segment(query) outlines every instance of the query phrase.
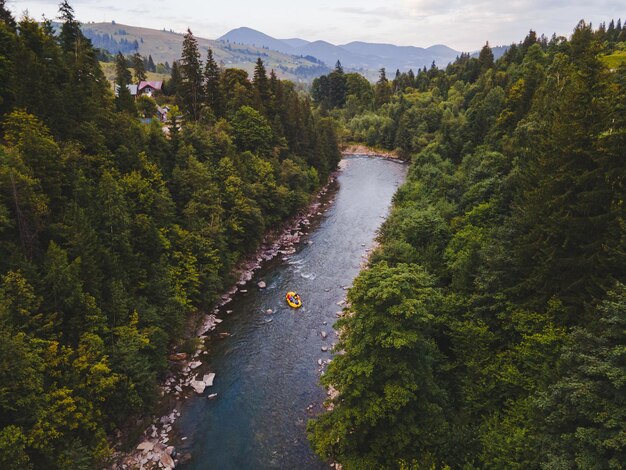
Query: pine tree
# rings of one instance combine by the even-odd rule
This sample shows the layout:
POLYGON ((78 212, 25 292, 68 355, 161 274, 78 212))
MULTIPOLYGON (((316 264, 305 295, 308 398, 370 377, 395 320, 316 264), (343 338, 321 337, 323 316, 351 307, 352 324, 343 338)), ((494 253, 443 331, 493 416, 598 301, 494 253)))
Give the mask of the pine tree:
POLYGON ((205 95, 208 105, 212 110, 215 116, 219 117, 223 116, 223 111, 222 96, 220 90, 220 70, 218 65, 214 59, 212 49, 208 48, 207 59, 204 72, 205 90, 205 95))
POLYGON ((375 89, 375 103, 376 107, 379 107, 386 103, 390 100, 392 92, 390 84, 386 76, 385 67, 380 69, 379 79, 376 84, 375 89))
POLYGON ((11 31, 15 32, 17 25, 15 20, 13 16, 10 11, 6 7, 6 0, 0 0, 0 21, 3 21, 11 31))
POLYGON ((494 66, 494 58, 493 53, 490 47, 488 41, 483 47, 480 52, 478 59, 480 73, 483 74, 489 69, 494 66))
POLYGON ((202 66, 197 41, 189 28, 184 36, 182 55, 180 62, 181 85, 179 93, 182 110, 188 119, 195 121, 199 120, 203 97, 203 85, 202 66))
POLYGON ((258 103, 258 107, 261 111, 265 111, 270 99, 270 93, 268 79, 265 67, 260 56, 257 60, 254 71, 253 82, 255 93, 255 97, 258 103))
POLYGON ((177 61, 174 61, 171 68, 170 79, 165 82, 164 87, 164 93, 168 96, 172 96, 176 97, 176 101, 179 102, 182 83, 182 77, 180 72, 180 68, 177 61))
POLYGON ((116 107, 118 111, 125 111, 134 115, 136 112, 135 104, 129 88, 132 79, 130 71, 128 69, 128 62, 121 52, 118 52, 116 59, 116 84, 115 82, 117 98, 116 99, 116 107))
POLYGON ((135 81, 138 85, 147 78, 145 65, 144 63, 144 59, 139 53, 135 53, 132 57, 131 62, 132 67, 134 71, 135 81))
POLYGON ((346 77, 340 61, 337 61, 335 68, 328 76, 328 83, 329 103, 332 108, 339 108, 344 106, 346 98, 346 77))
POLYGON ((548 81, 542 96, 542 103, 535 118, 545 126, 545 134, 532 145, 535 151, 524 179, 525 187, 516 206, 515 224, 518 234, 514 243, 523 280, 516 287, 525 299, 542 304, 556 294, 570 310, 567 322, 576 324, 585 320, 582 316, 585 304, 598 298, 606 288, 607 273, 620 272, 625 260, 607 248, 618 242, 615 223, 610 214, 612 195, 602 167, 604 160, 596 142, 608 129, 607 97, 605 70, 598 58, 598 45, 589 26, 581 22, 572 36, 570 57, 557 56, 547 73, 560 79, 548 81))

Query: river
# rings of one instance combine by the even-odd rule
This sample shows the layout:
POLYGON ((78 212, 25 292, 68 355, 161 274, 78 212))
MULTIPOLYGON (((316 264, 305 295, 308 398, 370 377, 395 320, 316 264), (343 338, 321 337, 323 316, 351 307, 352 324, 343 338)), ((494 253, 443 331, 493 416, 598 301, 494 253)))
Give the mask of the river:
POLYGON ((321 411, 326 391, 318 384, 321 371, 318 361, 331 359, 331 352, 322 352, 322 347, 330 347, 337 340, 332 326, 341 307, 337 305, 345 296, 344 286, 350 286, 360 269, 360 264, 389 208, 394 193, 406 174, 406 165, 382 159, 356 156, 342 159, 342 171, 326 196, 326 202, 335 201, 322 207, 323 214, 314 220, 296 253, 285 259, 276 259, 257 272, 254 279, 225 306, 220 316, 224 320, 215 333, 226 332, 232 336, 209 340, 208 368, 217 373, 214 385, 201 396, 192 397, 183 406, 176 426, 178 437, 186 437, 177 448, 179 454, 191 453, 192 458, 184 469, 309 469, 328 468, 310 450, 305 431, 307 419, 321 411), (288 290, 297 290, 303 301, 303 307, 297 310, 288 307, 283 297, 288 290), (255 286, 261 279, 268 284, 264 290, 255 286), (217 398, 208 400, 207 393, 217 393, 217 398))

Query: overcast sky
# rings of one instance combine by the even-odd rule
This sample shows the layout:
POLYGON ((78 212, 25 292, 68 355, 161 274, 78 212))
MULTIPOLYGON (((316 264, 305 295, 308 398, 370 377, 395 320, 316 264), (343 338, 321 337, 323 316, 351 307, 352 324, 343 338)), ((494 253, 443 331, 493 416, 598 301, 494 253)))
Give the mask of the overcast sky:
MULTIPOLYGON (((595 24, 619 17, 626 18, 626 2, 621 0, 336 0, 122 0, 69 0, 81 22, 114 20, 118 23, 162 29, 172 29, 181 33, 189 26, 196 36, 214 39, 236 27, 247 26, 278 38, 300 37, 309 40, 323 39, 337 45, 356 40, 426 47, 435 44, 445 44, 458 50, 478 50, 487 40, 492 45, 508 44, 522 40, 530 28, 540 33, 569 35, 578 21, 583 18, 595 24)), ((30 16, 39 19, 43 14, 52 19, 56 17, 58 0, 7 0, 7 4, 18 18, 27 10, 30 16)))

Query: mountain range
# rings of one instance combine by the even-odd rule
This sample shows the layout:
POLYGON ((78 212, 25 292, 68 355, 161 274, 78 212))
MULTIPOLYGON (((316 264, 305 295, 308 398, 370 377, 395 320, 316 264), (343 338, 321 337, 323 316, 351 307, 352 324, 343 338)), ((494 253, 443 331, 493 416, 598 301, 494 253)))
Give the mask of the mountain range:
MULTIPOLYGON (((268 70, 273 68, 280 77, 299 82, 309 82, 315 77, 329 72, 338 60, 347 71, 358 71, 371 80, 377 79, 379 69, 385 67, 390 76, 398 69, 402 71, 415 70, 429 66, 434 62, 440 67, 444 67, 462 53, 444 45, 434 45, 427 48, 355 41, 339 46, 322 40, 310 41, 299 38, 277 39, 251 28, 241 27, 230 31, 216 40, 197 38, 202 58, 206 57, 206 50, 210 47, 221 66, 242 68, 251 73, 258 58, 262 58, 268 70)), ((120 50, 125 54, 138 52, 144 56, 151 55, 155 63, 164 62, 172 63, 180 58, 184 35, 171 31, 152 29, 111 23, 87 23, 82 26, 84 32, 92 41, 95 47, 105 49, 114 54, 120 50)), ((507 47, 498 47, 492 49, 496 58, 503 54, 507 47)))
POLYGON ((425 66, 429 68, 433 61, 440 66, 444 66, 453 61, 462 53, 444 45, 434 45, 426 48, 411 46, 398 46, 390 44, 372 43, 356 41, 341 45, 335 45, 322 40, 308 41, 299 38, 277 39, 263 33, 247 27, 242 27, 232 30, 217 39, 222 42, 241 44, 248 44, 267 48, 287 54, 305 57, 314 57, 332 67, 338 59, 345 68, 355 70, 378 70, 384 66, 389 72, 398 69, 402 71, 415 70, 425 66))

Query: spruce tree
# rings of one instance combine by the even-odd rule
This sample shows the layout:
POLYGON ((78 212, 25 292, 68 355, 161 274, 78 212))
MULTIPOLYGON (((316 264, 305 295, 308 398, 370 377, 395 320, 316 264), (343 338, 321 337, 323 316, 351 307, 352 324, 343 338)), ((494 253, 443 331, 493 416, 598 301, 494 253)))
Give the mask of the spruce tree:
POLYGON ((253 78, 253 81, 255 93, 255 98, 258 104, 259 110, 265 111, 270 99, 270 93, 268 79, 265 67, 261 58, 259 57, 256 62, 253 78))
POLYGON ((391 97, 392 92, 390 84, 386 76, 386 71, 384 67, 379 70, 379 79, 376 84, 375 89, 375 104, 377 108, 388 102, 391 97))
POLYGON ((190 29, 188 29, 184 36, 182 55, 180 62, 181 82, 180 91, 179 91, 182 110, 187 118, 193 121, 199 120, 203 97, 203 83, 202 64, 197 41, 190 29))
POLYGON ((494 66, 494 58, 493 53, 490 47, 488 41, 483 47, 480 52, 478 60, 479 63, 480 73, 483 74, 489 69, 494 66))
POLYGON ((347 87, 346 82, 346 77, 340 61, 337 61, 335 68, 328 76, 328 81, 329 103, 332 108, 338 108, 343 107, 345 103, 347 87))
POLYGON ((11 31, 15 31, 17 26, 16 22, 13 16, 10 11, 6 7, 6 0, 0 0, 0 20, 4 22, 8 26, 11 31))
POLYGON ((214 59, 212 49, 209 48, 208 50, 204 73, 205 91, 206 102, 213 112, 216 117, 221 117, 223 114, 223 108, 220 87, 220 70, 218 65, 214 59))
POLYGON ((122 53, 118 52, 116 59, 116 78, 115 82, 116 90, 116 107, 118 111, 126 111, 135 114, 136 112, 134 101, 130 91, 128 87, 131 83, 132 78, 129 70, 128 69, 128 62, 122 53))
POLYGON ((143 81, 145 81, 147 77, 146 72, 146 68, 144 63, 144 59, 139 53, 135 53, 132 57, 131 64, 134 71, 135 81, 138 85, 143 81))

